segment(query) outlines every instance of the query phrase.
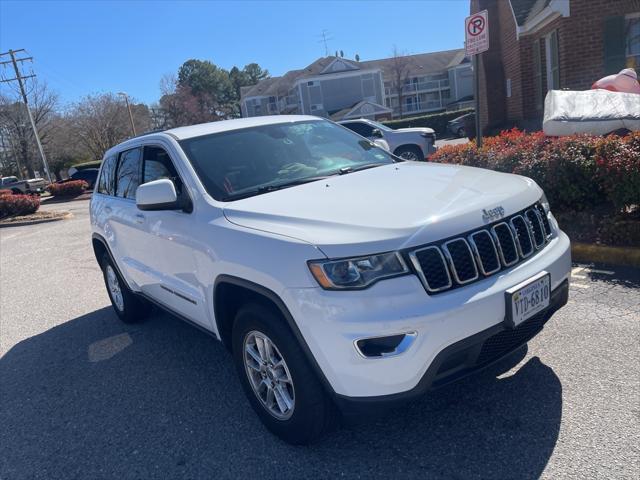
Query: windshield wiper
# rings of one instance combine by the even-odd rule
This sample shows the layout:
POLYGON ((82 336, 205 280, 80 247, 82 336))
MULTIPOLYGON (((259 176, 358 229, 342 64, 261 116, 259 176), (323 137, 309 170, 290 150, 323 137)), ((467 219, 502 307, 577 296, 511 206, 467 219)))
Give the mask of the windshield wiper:
POLYGON ((355 167, 344 167, 340 169, 339 168, 338 174, 342 175, 354 172, 368 169, 378 167, 384 165, 383 163, 368 163, 370 164, 366 164, 355 167))
POLYGON ((236 200, 270 192, 303 184, 325 179, 330 175, 307 177, 278 184, 264 185, 252 190, 235 194, 231 194, 224 198, 224 201, 236 200))

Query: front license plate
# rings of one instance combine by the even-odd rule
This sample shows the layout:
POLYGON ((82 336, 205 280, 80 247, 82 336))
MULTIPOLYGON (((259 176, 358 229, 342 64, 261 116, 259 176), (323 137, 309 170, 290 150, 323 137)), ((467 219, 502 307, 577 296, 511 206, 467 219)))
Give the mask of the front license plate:
POLYGON ((544 271, 537 275, 517 285, 506 291, 506 321, 513 327, 517 326, 548 307, 550 302, 550 276, 548 272, 544 271))

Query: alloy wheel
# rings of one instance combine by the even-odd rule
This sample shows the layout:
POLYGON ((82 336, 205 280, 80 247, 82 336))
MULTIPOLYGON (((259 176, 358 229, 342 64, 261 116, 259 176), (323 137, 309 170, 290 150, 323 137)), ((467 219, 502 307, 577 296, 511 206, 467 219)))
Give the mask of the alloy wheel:
POLYGON ((111 295, 114 304, 119 311, 122 312, 124 311, 124 300, 122 292, 117 275, 111 265, 107 265, 106 269, 107 285, 111 295))
POLYGON ((255 330, 246 334, 243 344, 243 359, 246 373, 255 394, 265 409, 273 416, 279 420, 286 420, 292 416, 295 406, 295 392, 292 378, 285 360, 277 347, 269 337, 263 333, 255 330))

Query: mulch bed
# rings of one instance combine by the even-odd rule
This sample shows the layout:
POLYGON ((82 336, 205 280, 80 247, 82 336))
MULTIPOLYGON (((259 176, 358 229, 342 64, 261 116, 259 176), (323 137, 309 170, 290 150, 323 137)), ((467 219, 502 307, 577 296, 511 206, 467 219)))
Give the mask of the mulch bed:
POLYGON ((0 220, 0 227, 25 225, 28 224, 33 224, 65 219, 72 216, 71 212, 63 211, 39 211, 29 215, 25 215, 8 217, 0 220))

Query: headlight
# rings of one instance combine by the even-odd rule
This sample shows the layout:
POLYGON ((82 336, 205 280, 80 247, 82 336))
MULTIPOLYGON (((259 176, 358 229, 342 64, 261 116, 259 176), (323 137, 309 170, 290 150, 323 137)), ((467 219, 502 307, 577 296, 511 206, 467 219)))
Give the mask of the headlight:
POLYGON ((540 203, 544 209, 544 210, 547 215, 550 214, 550 206, 547 198, 545 193, 544 192, 540 200, 540 203))
POLYGON ((320 285, 325 289, 331 290, 346 289, 360 289, 365 288, 379 280, 408 273, 409 270, 401 256, 396 252, 386 253, 368 256, 334 260, 327 260, 309 261, 308 264, 311 272, 320 285))

